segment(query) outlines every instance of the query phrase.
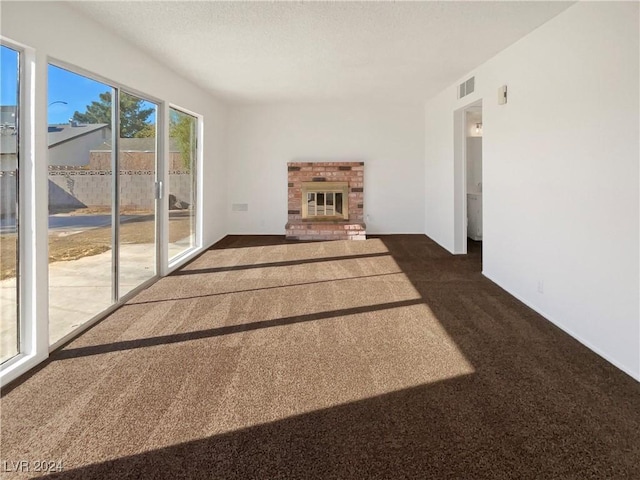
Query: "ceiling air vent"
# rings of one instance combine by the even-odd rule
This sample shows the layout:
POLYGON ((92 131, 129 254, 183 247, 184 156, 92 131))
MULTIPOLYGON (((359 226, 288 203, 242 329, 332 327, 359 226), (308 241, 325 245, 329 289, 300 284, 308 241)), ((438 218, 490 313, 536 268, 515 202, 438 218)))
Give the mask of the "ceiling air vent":
POLYGON ((466 81, 460 84, 459 87, 459 97, 457 98, 462 98, 474 92, 475 81, 475 77, 471 77, 466 81))

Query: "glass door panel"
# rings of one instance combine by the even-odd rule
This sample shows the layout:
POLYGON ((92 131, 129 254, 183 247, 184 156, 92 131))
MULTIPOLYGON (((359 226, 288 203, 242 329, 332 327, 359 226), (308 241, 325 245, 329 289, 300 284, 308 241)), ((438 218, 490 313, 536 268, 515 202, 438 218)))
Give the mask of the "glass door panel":
POLYGON ((118 157, 119 171, 119 285, 118 292, 121 297, 156 275, 157 258, 156 239, 157 224, 156 219, 156 193, 157 136, 156 131, 157 105, 125 92, 120 92, 119 153, 118 157))
POLYGON ((19 93, 19 52, 2 45, 0 49, 0 67, 1 77, 0 100, 0 136, 1 146, 0 169, 0 339, 0 364, 20 353, 19 294, 19 230, 18 226, 19 156, 19 93))
POLYGON ((196 189, 197 171, 197 138, 198 118, 181 111, 171 108, 169 113, 170 117, 169 133, 170 137, 169 174, 169 184, 167 189, 169 208, 169 224, 168 228, 169 238, 169 261, 197 246, 196 233, 196 206, 197 193, 196 189))
POLYGON ((49 342, 54 343, 113 304, 113 273, 114 269, 112 235, 113 176, 112 171, 112 100, 115 90, 108 85, 53 65, 49 65, 48 101, 49 225, 49 342))

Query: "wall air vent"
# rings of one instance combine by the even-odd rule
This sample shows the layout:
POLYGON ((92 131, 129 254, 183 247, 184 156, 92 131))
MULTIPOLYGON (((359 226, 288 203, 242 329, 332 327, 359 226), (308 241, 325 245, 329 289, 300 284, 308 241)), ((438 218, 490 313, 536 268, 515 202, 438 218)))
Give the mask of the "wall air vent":
POLYGON ((475 77, 471 77, 466 81, 460 84, 459 87, 459 97, 457 98, 462 98, 474 92, 475 82, 475 77))

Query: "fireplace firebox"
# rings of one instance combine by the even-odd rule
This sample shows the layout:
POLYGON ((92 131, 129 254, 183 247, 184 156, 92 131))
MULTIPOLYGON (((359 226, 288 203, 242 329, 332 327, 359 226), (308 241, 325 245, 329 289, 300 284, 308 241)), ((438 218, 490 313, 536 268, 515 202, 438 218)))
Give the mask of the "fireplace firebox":
POLYGON ((348 199, 348 182, 303 182, 301 187, 302 195, 302 219, 343 219, 347 220, 349 218, 348 199))

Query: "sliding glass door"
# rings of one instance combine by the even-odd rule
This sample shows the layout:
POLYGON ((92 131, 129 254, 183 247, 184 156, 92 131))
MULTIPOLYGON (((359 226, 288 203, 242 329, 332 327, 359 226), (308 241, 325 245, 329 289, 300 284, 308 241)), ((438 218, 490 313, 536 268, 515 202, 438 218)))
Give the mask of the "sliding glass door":
POLYGON ((57 66, 49 65, 48 132, 49 188, 49 343, 54 344, 119 301, 127 294, 157 274, 156 166, 157 162, 156 104, 106 84, 57 66))
POLYGON ((10 381, 45 358, 49 351, 74 336, 158 277, 159 272, 182 261, 200 245, 198 206, 198 166, 201 161, 198 143, 202 118, 178 108, 169 108, 142 93, 57 61, 48 62, 33 49, 3 38, 0 47, 0 134, 0 380, 10 381), (41 99, 35 88, 44 77, 48 77, 46 102, 41 99), (37 119, 47 116, 47 127, 37 119), (43 234, 48 242, 43 250, 43 234))
POLYGON ((49 235, 49 343, 53 344, 113 304, 115 300, 113 282, 114 262, 113 253, 114 243, 113 217, 114 213, 112 135, 113 127, 112 100, 116 90, 108 85, 56 66, 50 65, 48 91, 49 235))
POLYGON ((169 261, 170 261, 197 247, 196 221, 197 217, 197 153, 198 119, 194 116, 173 108, 169 110, 170 125, 169 129, 170 143, 168 199, 169 207, 169 261))
POLYGON ((19 167, 19 117, 20 55, 17 51, 3 45, 0 48, 0 68, 1 76, 0 99, 0 137, 1 145, 0 168, 0 338, 0 363, 3 363, 20 353, 19 276, 19 167))
POLYGON ((119 288, 117 293, 122 297, 146 281, 156 276, 157 270, 157 217, 156 213, 157 131, 156 127, 157 105, 129 93, 121 92, 119 100, 120 110, 119 125, 120 137, 118 141, 119 224, 118 235, 119 242, 118 251, 119 258, 118 269, 119 288))

